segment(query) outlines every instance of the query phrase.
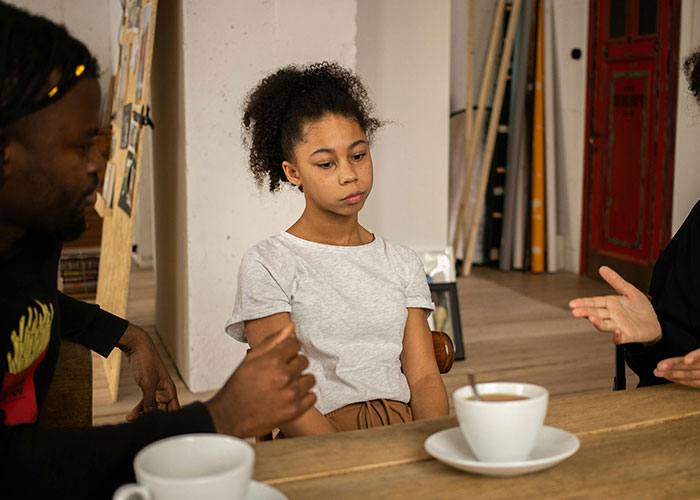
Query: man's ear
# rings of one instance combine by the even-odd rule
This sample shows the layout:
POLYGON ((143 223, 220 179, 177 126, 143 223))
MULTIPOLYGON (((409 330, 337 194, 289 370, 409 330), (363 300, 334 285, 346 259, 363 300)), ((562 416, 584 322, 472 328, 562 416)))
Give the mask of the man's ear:
POLYGON ((292 184, 296 186, 301 186, 301 180, 299 176, 299 172, 295 166, 289 162, 283 160, 282 167, 284 171, 286 177, 288 181, 292 184))

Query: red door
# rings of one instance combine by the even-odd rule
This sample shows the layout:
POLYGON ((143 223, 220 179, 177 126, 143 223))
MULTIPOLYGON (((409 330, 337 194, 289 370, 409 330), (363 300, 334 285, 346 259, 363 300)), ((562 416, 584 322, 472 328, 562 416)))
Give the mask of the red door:
POLYGON ((590 6, 587 111, 581 269, 583 274, 596 277, 600 265, 610 265, 642 290, 647 290, 654 262, 670 238, 675 134, 680 8, 680 0, 592 0, 590 6))

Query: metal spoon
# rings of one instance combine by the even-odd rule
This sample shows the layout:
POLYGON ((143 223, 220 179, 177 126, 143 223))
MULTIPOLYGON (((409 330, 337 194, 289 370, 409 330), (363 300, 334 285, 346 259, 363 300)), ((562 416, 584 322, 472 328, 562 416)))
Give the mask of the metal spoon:
POLYGON ((473 395, 474 399, 478 401, 482 401, 482 399, 478 393, 476 386, 475 378, 475 374, 473 370, 471 369, 467 369, 467 373, 469 380, 471 386, 473 391, 473 395))

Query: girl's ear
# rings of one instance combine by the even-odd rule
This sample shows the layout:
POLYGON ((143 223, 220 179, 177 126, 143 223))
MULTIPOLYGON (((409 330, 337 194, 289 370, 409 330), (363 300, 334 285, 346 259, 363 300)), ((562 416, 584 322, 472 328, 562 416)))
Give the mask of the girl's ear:
POLYGON ((301 186, 301 180, 299 176, 299 172, 295 166, 289 162, 283 160, 282 167, 286 176, 287 180, 292 184, 296 186, 301 186))

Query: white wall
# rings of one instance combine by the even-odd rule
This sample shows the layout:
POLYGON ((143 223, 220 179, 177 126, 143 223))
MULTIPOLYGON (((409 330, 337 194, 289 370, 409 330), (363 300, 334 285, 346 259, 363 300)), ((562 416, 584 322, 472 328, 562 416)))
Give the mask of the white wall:
MULTIPOLYGON (((697 162, 700 155, 700 107, 688 90, 687 83, 681 67, 679 71, 679 83, 675 156, 672 225, 672 231, 675 233, 700 197, 700 167, 697 162)), ((681 65, 683 60, 700 45, 700 2, 696 0, 684 0, 681 5, 681 27, 679 53, 681 65)))
MULTIPOLYGON (((156 155, 156 170, 184 169, 182 185, 172 187, 185 192, 170 198, 178 205, 169 207, 173 216, 169 221, 160 216, 157 221, 157 246, 161 245, 160 229, 184 244, 175 260, 158 254, 157 264, 158 286, 184 286, 183 294, 162 297, 157 306, 157 328, 175 328, 177 332, 163 335, 186 383, 193 392, 219 387, 244 355, 246 347, 223 334, 223 326, 233 306, 238 265, 244 252, 257 241, 285 229, 295 221, 303 209, 303 196, 290 188, 272 196, 258 190, 247 168, 247 156, 239 140, 242 97, 265 75, 283 64, 332 59, 352 68, 355 64, 355 1, 318 0, 247 2, 181 0, 183 95, 173 104, 184 107, 184 129, 182 135, 184 160, 183 165, 162 164, 156 155), (168 316, 176 312, 181 318, 174 324, 168 316)), ((165 84, 168 75, 160 75, 159 85, 165 84)), ((156 211, 168 210, 156 201, 156 211)))
POLYGON ((450 21, 450 0, 426 1, 420 0, 359 0, 357 11, 357 71, 362 77, 376 106, 376 116, 389 122, 379 130, 372 148, 375 178, 373 191, 360 217, 362 224, 372 231, 418 250, 443 250, 447 244, 447 225, 449 137, 450 21))

